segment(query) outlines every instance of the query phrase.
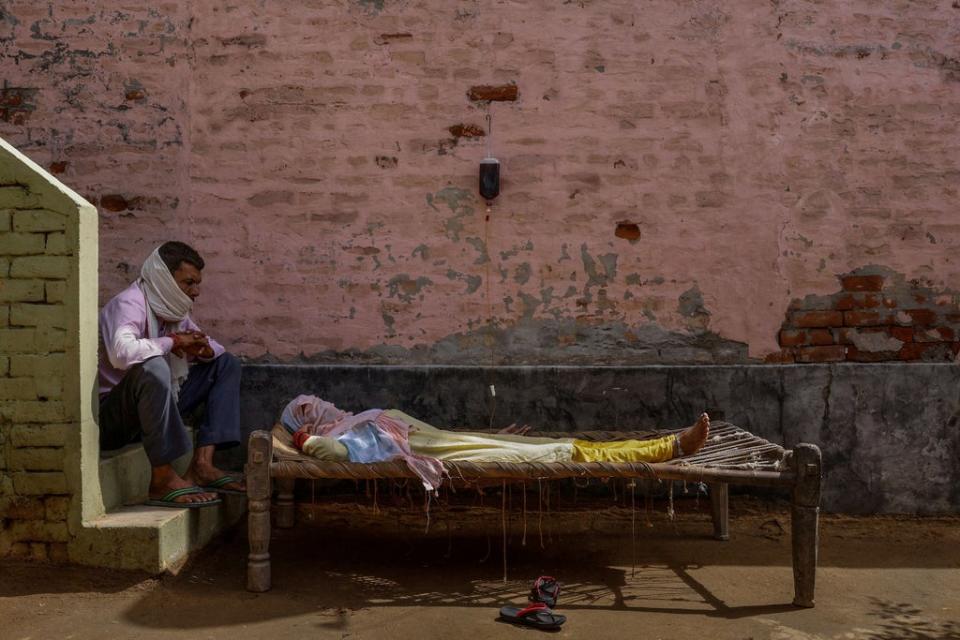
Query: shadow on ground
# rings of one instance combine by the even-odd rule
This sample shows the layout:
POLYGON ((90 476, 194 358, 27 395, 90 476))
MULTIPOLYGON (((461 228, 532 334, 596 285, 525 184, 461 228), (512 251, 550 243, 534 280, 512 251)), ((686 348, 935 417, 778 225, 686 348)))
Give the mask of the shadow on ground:
POLYGON ((461 637, 506 638, 521 630, 494 623, 500 605, 524 603, 532 580, 539 575, 555 575, 563 584, 558 610, 569 618, 560 636, 622 638, 623 625, 642 623, 649 637, 686 638, 704 634, 723 639, 843 640, 960 639, 956 593, 960 591, 960 518, 824 518, 816 609, 794 609, 788 510, 739 498, 734 507, 730 542, 713 541, 707 503, 677 503, 681 514, 673 521, 660 512, 593 505, 591 509, 557 509, 542 517, 535 511, 509 514, 487 504, 466 509, 433 507, 428 533, 422 505, 380 507, 358 500, 302 506, 297 528, 272 530, 273 590, 262 594, 245 591, 246 526, 238 527, 212 543, 177 575, 160 578, 98 569, 0 562, 0 614, 13 637, 100 637, 104 634, 150 638, 186 631, 215 639, 317 637, 461 637))
MULTIPOLYGON (((425 516, 417 509, 373 509, 369 505, 339 504, 300 508, 298 528, 273 531, 272 545, 273 590, 260 595, 243 591, 245 580, 246 530, 241 528, 205 552, 185 573, 168 579, 126 611, 126 620, 139 626, 170 628, 235 624, 323 612, 325 626, 336 627, 348 612, 372 608, 479 608, 494 612, 503 604, 524 602, 532 580, 539 575, 555 575, 563 581, 562 612, 617 611, 729 620, 803 611, 792 606, 793 591, 788 513, 741 501, 730 542, 715 541, 708 515, 692 508, 676 520, 626 509, 554 512, 545 525, 535 514, 509 521, 504 539, 500 510, 488 507, 452 513, 434 513, 429 533, 424 531, 425 516), (239 599, 245 603, 241 608, 217 605, 239 599), (161 613, 174 609, 176 618, 161 613)), ((960 568, 958 519, 830 518, 824 519, 821 573, 831 567, 851 569, 960 568), (924 543, 945 553, 922 553, 924 543)), ((876 638, 890 638, 916 614, 875 596, 869 606, 882 621, 876 638)), ((956 627, 928 621, 926 638, 950 638, 956 627)), ((828 585, 821 586, 820 601, 831 598, 828 585)))

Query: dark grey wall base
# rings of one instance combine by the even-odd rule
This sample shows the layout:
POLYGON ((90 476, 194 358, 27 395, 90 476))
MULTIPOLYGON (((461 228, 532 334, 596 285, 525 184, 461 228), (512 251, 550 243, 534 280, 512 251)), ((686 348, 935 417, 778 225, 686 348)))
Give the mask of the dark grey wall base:
POLYGON ((703 410, 789 448, 803 441, 818 444, 823 451, 825 476, 823 506, 828 511, 854 513, 960 513, 960 366, 952 364, 881 364, 651 366, 627 367, 502 367, 327 365, 245 365, 241 401, 244 433, 274 425, 283 405, 299 393, 315 394, 351 412, 369 408, 398 408, 438 426, 499 427, 513 422, 530 424, 546 430, 571 431, 605 427, 627 429, 688 425, 703 410), (488 391, 491 384, 496 388, 495 404, 488 391))

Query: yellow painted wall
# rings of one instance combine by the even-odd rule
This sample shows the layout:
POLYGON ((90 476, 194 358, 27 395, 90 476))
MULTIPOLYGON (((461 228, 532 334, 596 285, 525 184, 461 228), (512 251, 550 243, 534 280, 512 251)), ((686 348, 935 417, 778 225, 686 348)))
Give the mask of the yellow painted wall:
POLYGON ((96 386, 97 304, 97 210, 0 138, 0 555, 59 561, 70 559, 69 543, 85 521, 103 512, 97 477, 97 431, 94 419, 96 386))

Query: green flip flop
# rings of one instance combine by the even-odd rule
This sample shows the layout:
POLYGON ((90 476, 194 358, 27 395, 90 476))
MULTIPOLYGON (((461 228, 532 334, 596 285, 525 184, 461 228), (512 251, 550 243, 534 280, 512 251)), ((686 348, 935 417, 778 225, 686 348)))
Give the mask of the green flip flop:
POLYGON ((185 495, 204 493, 206 492, 198 487, 188 487, 186 488, 176 489, 169 492, 161 498, 154 499, 152 498, 144 502, 144 506, 150 506, 170 508, 183 508, 187 509, 200 508, 217 505, 223 502, 219 498, 198 502, 177 502, 176 499, 185 495))
POLYGON ((244 490, 231 489, 225 488, 225 485, 244 482, 242 478, 230 475, 225 475, 204 486, 202 490, 225 494, 240 495, 246 495, 246 491, 244 490))

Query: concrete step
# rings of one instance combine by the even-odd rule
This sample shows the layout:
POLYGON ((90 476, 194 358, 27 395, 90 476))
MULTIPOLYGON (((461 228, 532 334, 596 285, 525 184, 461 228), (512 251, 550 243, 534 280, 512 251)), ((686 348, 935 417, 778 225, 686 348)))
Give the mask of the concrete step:
POLYGON ((202 547, 223 529, 237 523, 246 512, 246 497, 238 495, 222 495, 223 504, 197 509, 178 509, 141 506, 122 506, 99 518, 85 523, 82 532, 70 545, 78 545, 70 550, 71 558, 80 563, 110 568, 142 570, 154 574, 179 568, 190 553, 202 547))
MULTIPOLYGON (((144 506, 150 481, 151 467, 142 445, 138 443, 118 450, 101 453, 99 467, 101 493, 106 514, 83 525, 81 533, 71 542, 70 557, 80 563, 119 569, 138 569, 154 574, 176 569, 194 551, 200 548, 225 528, 236 524, 246 511, 246 496, 221 495, 222 505, 196 509, 180 509, 144 506)), ((182 475, 189 464, 192 451, 173 462, 174 468, 182 475)))
MULTIPOLYGON (((140 504, 146 500, 151 471, 151 466, 141 443, 136 443, 118 450, 105 452, 101 452, 99 467, 100 487, 105 510, 111 512, 122 506, 140 504)), ((188 466, 191 454, 187 453, 172 464, 179 473, 183 473, 188 466)))

